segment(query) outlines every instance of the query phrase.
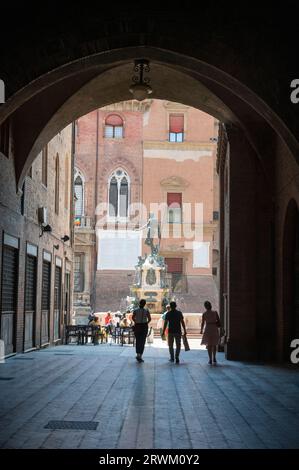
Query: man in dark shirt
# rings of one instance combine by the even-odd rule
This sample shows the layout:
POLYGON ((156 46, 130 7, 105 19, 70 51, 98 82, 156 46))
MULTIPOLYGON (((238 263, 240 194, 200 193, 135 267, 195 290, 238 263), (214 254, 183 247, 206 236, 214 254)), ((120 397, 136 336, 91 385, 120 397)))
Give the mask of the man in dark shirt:
POLYGON ((176 363, 179 364, 179 356, 181 348, 182 327, 184 331, 184 335, 186 335, 186 328, 182 312, 176 309, 176 302, 172 301, 170 304, 170 311, 166 313, 162 335, 163 338, 164 334, 168 324, 168 342, 170 357, 170 361, 174 363, 174 339, 176 343, 176 351, 175 355, 176 363))

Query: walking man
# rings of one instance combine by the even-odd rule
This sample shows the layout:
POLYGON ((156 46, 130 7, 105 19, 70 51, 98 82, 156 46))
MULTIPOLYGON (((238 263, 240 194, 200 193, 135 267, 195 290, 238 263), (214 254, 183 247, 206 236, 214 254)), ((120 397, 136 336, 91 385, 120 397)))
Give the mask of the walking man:
POLYGON ((184 335, 186 335, 186 328, 182 312, 176 309, 176 302, 172 301, 170 304, 170 311, 166 313, 165 318, 162 335, 163 338, 164 334, 168 324, 168 342, 170 357, 169 361, 174 362, 174 357, 178 365, 179 361, 180 363, 179 358, 181 347, 182 327, 184 332, 184 335), (174 339, 176 343, 176 351, 174 356, 174 339))
POLYGON ((134 323, 134 332, 136 340, 136 360, 139 362, 144 362, 142 356, 144 351, 145 343, 148 331, 148 325, 151 320, 151 316, 148 310, 144 308, 146 304, 146 299, 141 299, 139 303, 139 308, 135 309, 133 313, 132 319, 134 323))

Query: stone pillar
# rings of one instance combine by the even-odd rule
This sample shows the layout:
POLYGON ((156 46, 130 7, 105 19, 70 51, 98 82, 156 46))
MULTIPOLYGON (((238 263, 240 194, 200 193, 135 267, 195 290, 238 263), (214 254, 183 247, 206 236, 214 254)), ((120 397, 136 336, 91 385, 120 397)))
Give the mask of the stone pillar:
POLYGON ((257 203, 255 182, 257 161, 254 152, 240 130, 236 128, 228 128, 229 154, 228 158, 229 178, 228 202, 229 208, 229 240, 226 240, 226 249, 228 249, 227 263, 228 273, 228 297, 227 301, 228 311, 228 324, 226 353, 227 359, 248 360, 257 359, 257 344, 256 331, 257 327, 256 316, 256 302, 257 294, 256 289, 257 257, 256 234, 257 228, 256 207, 257 203))

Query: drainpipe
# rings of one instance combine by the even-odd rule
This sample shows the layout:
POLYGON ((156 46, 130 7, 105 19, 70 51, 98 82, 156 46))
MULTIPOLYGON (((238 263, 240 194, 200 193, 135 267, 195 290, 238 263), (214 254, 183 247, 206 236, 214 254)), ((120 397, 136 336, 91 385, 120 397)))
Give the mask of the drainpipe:
MULTIPOLYGON (((99 111, 97 108, 96 119, 96 152, 95 181, 95 193, 94 204, 95 212, 98 202, 98 182, 99 160, 99 111)), ((96 229, 95 231, 94 256, 94 267, 93 280, 91 304, 93 311, 95 311, 96 305, 96 282, 97 260, 97 246, 96 229)), ((94 217, 95 225, 96 223, 96 214, 94 217)))
MULTIPOLYGON (((72 264, 71 276, 69 288, 69 303, 70 313, 73 312, 73 298, 74 290, 73 292, 74 264, 74 252, 75 248, 74 243, 75 245, 74 234, 74 214, 75 210, 74 205, 74 179, 75 157, 75 150, 76 152, 75 143, 76 132, 75 127, 75 122, 72 122, 72 126, 71 149, 71 164, 70 187, 70 243, 72 255, 71 266, 72 264)), ((69 325, 72 317, 67 319, 69 325)))
POLYGON ((74 245, 74 179, 75 157, 75 139, 76 135, 75 126, 75 122, 72 122, 72 131, 71 152, 71 174, 70 195, 70 239, 71 243, 70 243, 73 248, 74 245))

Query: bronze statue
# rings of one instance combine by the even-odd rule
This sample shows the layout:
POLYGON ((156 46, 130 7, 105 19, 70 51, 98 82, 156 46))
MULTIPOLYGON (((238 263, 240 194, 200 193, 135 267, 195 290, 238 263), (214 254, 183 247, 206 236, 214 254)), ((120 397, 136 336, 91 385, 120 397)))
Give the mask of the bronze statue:
POLYGON ((160 247, 161 235, 160 225, 158 221, 153 213, 150 213, 150 217, 147 226, 148 231, 147 232, 147 237, 145 240, 145 244, 151 247, 151 254, 153 257, 157 257, 159 252, 160 247), (157 245, 154 244, 154 239, 156 232, 157 230, 157 234, 159 241, 157 245))

